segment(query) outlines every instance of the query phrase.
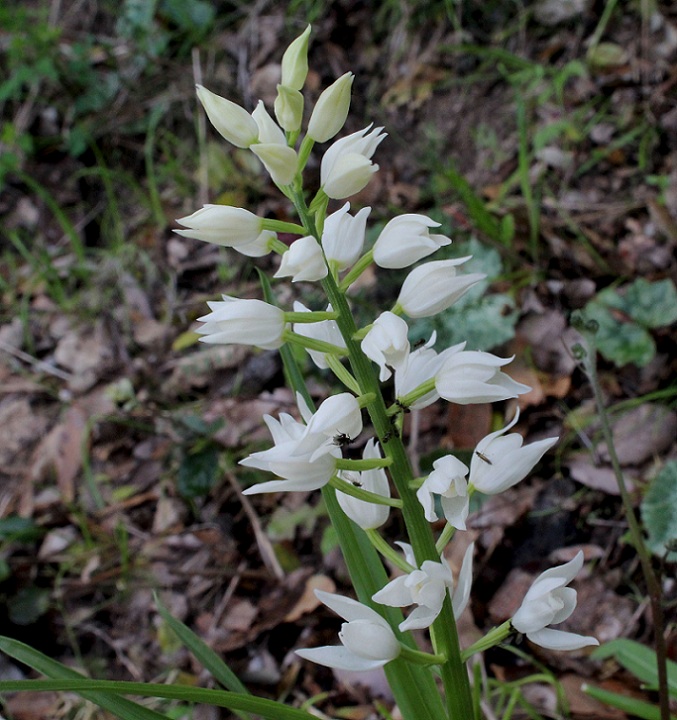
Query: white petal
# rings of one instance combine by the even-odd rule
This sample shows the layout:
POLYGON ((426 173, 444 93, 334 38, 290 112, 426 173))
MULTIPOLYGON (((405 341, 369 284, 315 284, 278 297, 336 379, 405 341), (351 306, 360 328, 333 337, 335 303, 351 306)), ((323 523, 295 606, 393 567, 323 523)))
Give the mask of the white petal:
POLYGON ((579 649, 588 646, 599 645, 599 641, 593 637, 547 628, 545 628, 532 633, 527 633, 527 636, 530 641, 542 647, 550 649, 563 651, 579 649))
POLYGON ((472 583, 472 567, 473 561, 474 543, 471 543, 465 552, 460 572, 458 576, 456 588, 453 594, 452 601, 452 605, 455 619, 458 619, 468 604, 472 583))
POLYGON ((413 603, 411 592, 407 585, 408 575, 395 578, 380 590, 372 596, 373 600, 378 603, 394 607, 403 607, 413 603))
POLYGON ((376 623, 380 622, 387 626, 386 621, 373 609, 356 600, 341 595, 319 590, 314 591, 317 598, 325 605, 342 618, 347 621, 360 620, 369 620, 376 623))
POLYGON ((296 650, 296 654, 305 659, 321 665, 338 669, 360 671, 365 671, 377 668, 385 665, 388 660, 369 660, 356 655, 344 646, 325 646, 319 648, 296 650))
POLYGON ((435 610, 425 606, 418 606, 408 617, 408 618, 399 625, 399 629, 404 632, 404 631, 417 629, 423 629, 429 627, 433 622, 439 613, 439 610, 435 611, 435 610))

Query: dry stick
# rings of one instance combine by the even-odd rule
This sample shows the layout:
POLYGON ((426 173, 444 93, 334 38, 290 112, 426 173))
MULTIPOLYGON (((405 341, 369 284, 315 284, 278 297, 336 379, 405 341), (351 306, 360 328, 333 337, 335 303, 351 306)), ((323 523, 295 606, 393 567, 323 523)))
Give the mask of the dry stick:
POLYGON ((639 558, 645 580, 650 601, 654 626, 660 714, 661 720, 670 720, 667 669, 667 652, 664 632, 665 620, 662 602, 662 592, 660 584, 652 565, 650 555, 644 542, 640 526, 635 513, 618 458, 600 384, 597 376, 596 361, 594 350, 594 334, 596 330, 596 323, 586 321, 580 316, 572 316, 572 325, 588 339, 588 349, 578 345, 573 347, 574 356, 581 360, 592 387, 604 437, 613 469, 618 485, 633 544, 639 558))
MULTIPOLYGON (((202 206, 208 203, 209 197, 209 187, 208 156, 206 146, 206 117, 204 112, 198 112, 197 119, 197 130, 199 154, 198 181, 198 204, 202 206)), ((196 85, 203 85, 199 50, 197 47, 192 50, 192 63, 194 80, 196 85)))

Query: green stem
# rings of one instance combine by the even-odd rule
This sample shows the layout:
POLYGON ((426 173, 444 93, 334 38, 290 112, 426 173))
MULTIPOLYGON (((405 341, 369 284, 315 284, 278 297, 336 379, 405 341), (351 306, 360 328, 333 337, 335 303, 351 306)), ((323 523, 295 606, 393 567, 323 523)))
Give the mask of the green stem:
POLYGON ((426 381, 410 392, 398 398, 398 404, 406 408, 410 406, 417 400, 430 392, 435 390, 435 378, 431 378, 426 381))
POLYGON ((392 548, 378 532, 374 529, 370 529, 365 531, 371 543, 378 552, 392 564, 404 572, 409 573, 416 569, 406 562, 403 556, 392 548))
POLYGON ((383 458, 349 459, 338 458, 336 462, 337 469, 351 471, 366 471, 381 468, 385 468, 391 466, 393 462, 392 458, 388 457, 383 458))
POLYGON ((432 654, 417 650, 414 650, 406 646, 402 646, 401 657, 409 662, 423 665, 444 664, 447 658, 442 654, 432 654))
POLYGON ((264 218, 262 227, 267 230, 298 235, 306 235, 306 230, 303 226, 293 223, 272 219, 264 218))
MULTIPOLYGON (((375 431, 387 456, 393 459, 390 474, 403 503, 402 514, 418 565, 427 560, 440 561, 430 526, 425 519, 422 508, 409 484, 414 478, 405 448, 399 436, 393 435, 391 423, 373 366, 353 338, 357 329, 346 299, 332 277, 328 276, 323 282, 329 301, 339 317, 336 321, 345 341, 353 374, 365 392, 375 392, 375 399, 367 408, 375 431)), ((447 595, 440 613, 433 624, 436 653, 445 655, 448 659, 440 668, 444 686, 449 718, 453 720, 465 720, 472 717, 472 700, 467 672, 461 658, 458 634, 450 600, 447 595)))
POLYGON ((514 631, 509 620, 501 625, 492 629, 484 636, 462 652, 462 658, 466 661, 473 655, 487 650, 501 643, 511 635, 514 631))
POLYGON ((285 329, 282 335, 283 341, 299 345, 308 350, 313 350, 327 354, 342 355, 346 354, 345 349, 327 342, 295 333, 289 329, 285 329))
POLYGON ((670 720, 667 667, 667 650, 664 633, 665 627, 665 619, 662 601, 662 589, 651 562, 651 555, 645 543, 618 457, 602 391, 597 375, 595 339, 593 332, 588 332, 584 334, 588 342, 589 348, 584 351, 583 364, 592 387, 603 434, 621 497, 633 545, 638 555, 647 587, 652 610, 657 667, 660 713, 661 720, 670 720))
POLYGON ((360 488, 347 481, 335 476, 331 479, 329 484, 338 491, 364 501, 379 505, 401 508, 403 502, 399 499, 386 497, 360 488))
POLYGON ((360 276, 373 261, 373 250, 370 250, 360 258, 345 276, 338 287, 342 292, 346 292, 347 290, 360 276))
POLYGON ((339 358, 334 355, 328 354, 325 357, 325 361, 329 368, 340 381, 349 389, 358 396, 362 395, 362 391, 357 381, 342 363, 339 358))
POLYGON ((445 526, 436 543, 436 551, 441 555, 446 547, 454 536, 456 528, 454 528, 449 522, 445 526))
POLYGON ((305 323, 313 323, 336 319, 337 313, 330 311, 284 311, 284 317, 286 322, 305 323))

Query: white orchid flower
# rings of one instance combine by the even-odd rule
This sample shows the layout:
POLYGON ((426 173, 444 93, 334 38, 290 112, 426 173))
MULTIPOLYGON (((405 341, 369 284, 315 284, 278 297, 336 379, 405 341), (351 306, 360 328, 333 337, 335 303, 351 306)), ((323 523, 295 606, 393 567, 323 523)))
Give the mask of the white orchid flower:
POLYGON ((479 442, 472 457, 470 472, 470 484, 484 494, 497 494, 513 486, 529 474, 545 453, 549 449, 558 441, 557 437, 548 438, 523 446, 523 437, 517 433, 503 435, 518 422, 519 410, 512 421, 504 428, 488 435, 479 442))
MULTIPOLYGON (((336 496, 338 503, 349 518, 364 530, 377 528, 385 523, 389 515, 390 507, 362 500, 337 490, 336 496)), ((387 476, 383 468, 376 468, 360 472, 348 471, 339 472, 339 477, 355 484, 362 489, 386 497, 390 497, 390 488, 387 476)), ((380 459, 381 455, 378 444, 374 439, 370 439, 363 450, 363 459, 380 459)))
POLYGON ((458 404, 467 404, 493 402, 509 399, 530 391, 530 387, 516 381, 506 374, 500 371, 501 367, 511 362, 512 358, 502 359, 488 352, 474 351, 464 351, 447 358, 435 377, 435 387, 440 397, 458 404))
POLYGON ((433 469, 416 493, 417 497, 423 508, 426 519, 430 522, 436 521, 438 517, 435 511, 434 495, 439 495, 443 513, 447 521, 455 528, 465 530, 469 507, 468 484, 466 478, 468 467, 457 458, 452 455, 447 455, 433 462, 433 469))
POLYGON ((391 376, 393 370, 403 365, 409 355, 410 345, 408 338, 408 327, 406 321, 391 312, 383 312, 375 321, 361 342, 361 348, 365 355, 380 366, 379 379, 382 383, 391 376))
MULTIPOLYGON (((454 616, 457 620, 465 608, 469 598, 472 575, 472 556, 475 544, 471 544, 465 554, 455 590, 452 571, 443 555, 438 562, 425 560, 420 567, 405 575, 397 577, 371 597, 375 601, 392 607, 402 607, 414 604, 419 606, 398 626, 401 631, 426 628, 430 626, 439 614, 447 593, 451 595, 454 616)), ((417 568, 412 546, 401 542, 397 543, 403 550, 407 563, 417 568)))
POLYGON ((553 629, 546 626, 553 624, 558 624, 569 618, 576 606, 577 592, 572 588, 566 587, 582 568, 584 560, 583 552, 579 551, 575 557, 566 564, 547 570, 537 577, 528 591, 520 607, 513 617, 511 622, 514 629, 525 634, 530 641, 545 648, 556 650, 573 650, 588 646, 599 644, 598 640, 592 637, 553 629))
POLYGON ((338 669, 358 671, 366 671, 380 667, 397 658, 401 651, 401 647, 393 631, 385 620, 374 610, 355 600, 336 594, 315 590, 316 597, 347 622, 343 623, 339 635, 342 645, 297 650, 296 654, 303 658, 322 665, 338 669))
POLYGON ((205 324, 196 331, 204 336, 199 339, 203 342, 214 344, 228 344, 235 343, 254 346, 266 349, 277 349, 284 343, 282 337, 286 325, 283 311, 278 308, 263 301, 255 299, 237 299, 223 294, 223 300, 207 303, 212 312, 197 319, 205 324))
POLYGON ((374 245, 373 250, 374 263, 383 268, 394 269, 404 268, 433 253, 441 247, 451 244, 451 239, 441 234, 430 234, 430 228, 439 227, 440 224, 423 215, 417 214, 404 214, 389 221, 381 232, 374 245))
POLYGON ((462 258, 427 262, 413 269, 406 277, 397 300, 397 304, 410 318, 420 318, 433 316, 447 309, 477 283, 486 277, 483 273, 472 273, 458 276, 456 268, 468 260, 470 256, 462 258))

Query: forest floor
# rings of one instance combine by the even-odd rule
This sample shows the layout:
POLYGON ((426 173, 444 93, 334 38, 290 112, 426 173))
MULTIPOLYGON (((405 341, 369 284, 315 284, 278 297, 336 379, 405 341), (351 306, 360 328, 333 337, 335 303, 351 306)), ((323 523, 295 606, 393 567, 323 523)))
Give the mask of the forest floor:
MULTIPOLYGON (((283 48, 312 20, 308 92, 311 97, 348 69, 356 74, 346 133, 373 123, 389 133, 374 157, 381 170, 351 206, 372 206, 370 240, 394 213, 425 213, 454 239, 448 256, 474 255, 467 268, 488 274, 483 296, 473 295, 442 317, 416 325, 417 340, 437 331, 439 348, 466 339, 469 347, 515 357, 507 372, 534 389, 520 399, 519 430, 528 442, 557 434, 561 440, 526 482, 476 508, 467 523, 476 545, 474 595, 460 627, 463 645, 512 615, 536 574, 584 550, 587 567, 577 580, 578 609, 564 627, 606 642, 627 637, 652 648, 654 629, 642 573, 632 546, 588 379, 571 351, 580 338, 570 325, 570 314, 581 309, 598 321, 598 369, 620 463, 663 579, 669 657, 677 656, 675 564, 665 561, 665 543, 677 535, 677 11, 668 3, 595 2, 382 3, 377 12, 363 2, 273 4, 89 2, 34 2, 0 12, 0 115, 0 626, 3 632, 97 678, 210 683, 158 615, 153 593, 225 659, 248 686, 298 705, 312 697, 326 717, 377 718, 372 699, 391 700, 381 675, 355 678, 301 662, 292 650, 335 641, 338 619, 320 608, 311 591, 315 587, 349 592, 345 568, 318 492, 244 497, 241 490, 257 478, 237 461, 270 443, 261 415, 296 411, 277 352, 198 344, 195 321, 220 294, 255 298, 261 293, 255 267, 274 272, 275 258, 253 259, 175 235, 176 221, 209 202, 245 207, 263 216, 293 221, 289 205, 245 152, 231 149, 207 124, 193 92, 196 81, 252 110, 259 97, 272 109, 283 48)), ((626 714, 592 700, 580 689, 583 681, 654 702, 656 696, 618 665, 590 658, 588 652, 552 653, 523 642, 486 654, 483 672, 509 687, 546 668, 554 682, 526 684, 520 691, 536 717, 623 719, 626 714), (558 706, 557 680, 567 701, 558 706)), ((467 459, 477 441, 512 417, 515 404, 459 406, 437 404, 409 416, 404 435, 415 466, 424 474, 439 455, 453 451, 467 459)), ((21 695, 5 698, 4 713, 10 720, 106 716, 70 695, 21 695)), ((395 299, 403 274, 376 271, 362 277, 352 303, 364 323, 395 299)), ((319 306, 315 289, 275 285, 280 303, 319 306)), ((308 362, 311 391, 320 400, 337 388, 308 362)), ((0 678, 29 673, 0 657, 0 678)), ((228 717, 213 708, 198 708, 190 718, 228 717)), ((392 519, 384 534, 396 541, 399 523, 392 519)), ((454 546, 449 556, 453 566, 464 549, 454 546)), ((528 717, 520 704, 511 717, 528 717)))

